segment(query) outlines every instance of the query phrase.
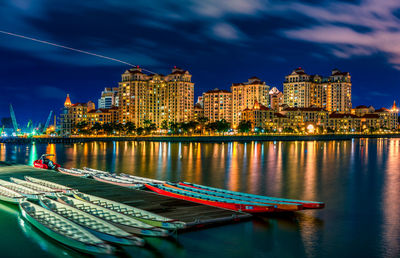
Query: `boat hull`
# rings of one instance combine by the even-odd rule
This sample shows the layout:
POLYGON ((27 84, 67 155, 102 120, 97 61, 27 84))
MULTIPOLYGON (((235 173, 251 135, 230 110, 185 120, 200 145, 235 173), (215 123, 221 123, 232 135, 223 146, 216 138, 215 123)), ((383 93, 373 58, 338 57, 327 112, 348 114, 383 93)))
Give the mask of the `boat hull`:
POLYGON ((178 186, 174 186, 169 184, 165 184, 163 185, 170 188, 174 188, 179 190, 197 192, 202 194, 214 196, 214 195, 221 198, 226 198, 232 200, 242 201, 254 203, 255 205, 260 204, 266 204, 276 206, 275 211, 298 211, 303 209, 303 205, 296 203, 282 202, 278 202, 271 200, 265 200, 255 199, 226 194, 215 192, 210 191, 197 188, 193 188, 184 186, 180 184, 175 184, 178 186))
POLYGON ((317 202, 307 201, 288 199, 269 197, 256 195, 252 194, 237 192, 221 189, 210 187, 184 182, 179 182, 178 184, 182 186, 189 187, 202 190, 219 192, 224 193, 235 196, 242 197, 247 197, 254 198, 254 201, 264 202, 271 201, 275 201, 293 203, 302 205, 304 209, 321 209, 325 207, 325 203, 321 202, 317 202))
POLYGON ((178 194, 163 190, 159 188, 146 184, 144 185, 150 190, 162 195, 175 198, 203 204, 216 207, 232 210, 250 213, 265 213, 272 212, 276 209, 272 206, 269 207, 267 206, 248 205, 242 204, 228 203, 213 201, 206 200, 187 196, 178 194))
POLYGON ((92 246, 87 245, 59 234, 45 226, 40 223, 26 212, 23 208, 20 208, 22 216, 25 219, 35 227, 48 236, 53 239, 65 245, 85 253, 96 254, 109 254, 111 253, 109 248, 107 248, 99 246, 92 245, 92 246))
POLYGON ((139 185, 135 183, 127 183, 117 182, 109 180, 104 179, 94 176, 93 177, 94 179, 101 182, 112 184, 124 187, 133 188, 135 189, 143 187, 141 186, 143 185, 139 185))

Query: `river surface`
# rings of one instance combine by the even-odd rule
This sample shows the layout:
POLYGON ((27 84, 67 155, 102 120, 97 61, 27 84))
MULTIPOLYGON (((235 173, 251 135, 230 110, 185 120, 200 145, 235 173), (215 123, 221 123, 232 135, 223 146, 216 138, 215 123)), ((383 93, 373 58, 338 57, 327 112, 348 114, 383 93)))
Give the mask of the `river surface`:
MULTIPOLYGON (((263 142, 241 143, 170 143, 148 142, 98 142, 79 144, 50 144, 16 145, 0 144, 0 160, 30 164, 43 153, 54 153, 57 162, 66 167, 89 167, 118 172, 123 172, 146 177, 175 181, 180 180, 245 192, 279 197, 321 201, 327 203, 324 210, 309 210, 288 214, 280 214, 258 218, 250 221, 179 234, 177 243, 161 240, 154 244, 154 249, 130 247, 120 251, 119 256, 150 257, 356 257, 400 257, 400 139, 366 139, 364 140, 317 142, 263 142)), ((2 257, 18 256, 55 257, 79 256, 79 254, 62 246, 46 237, 22 219, 17 208, 0 203, 0 248, 2 257)))

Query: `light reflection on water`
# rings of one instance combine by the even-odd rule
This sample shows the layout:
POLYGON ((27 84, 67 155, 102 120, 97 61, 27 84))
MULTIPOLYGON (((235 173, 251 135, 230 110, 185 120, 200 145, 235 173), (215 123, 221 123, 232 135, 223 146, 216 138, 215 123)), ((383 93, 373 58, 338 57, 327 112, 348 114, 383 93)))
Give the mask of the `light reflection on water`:
POLYGON ((340 255, 349 256, 395 257, 400 255, 400 170, 399 166, 400 150, 400 139, 365 139, 361 140, 318 142, 295 142, 206 143, 128 142, 94 142, 82 144, 14 145, 0 144, 0 159, 30 164, 44 152, 55 154, 55 161, 66 167, 81 167, 86 166, 116 172, 123 172, 158 179, 176 181, 181 180, 252 193, 289 198, 326 201, 327 209, 314 211, 309 210, 292 214, 281 214, 265 217, 249 222, 182 234, 178 239, 183 247, 169 250, 178 257, 189 256, 201 257, 207 255, 226 257, 252 256, 299 257, 313 256, 336 257, 340 255))

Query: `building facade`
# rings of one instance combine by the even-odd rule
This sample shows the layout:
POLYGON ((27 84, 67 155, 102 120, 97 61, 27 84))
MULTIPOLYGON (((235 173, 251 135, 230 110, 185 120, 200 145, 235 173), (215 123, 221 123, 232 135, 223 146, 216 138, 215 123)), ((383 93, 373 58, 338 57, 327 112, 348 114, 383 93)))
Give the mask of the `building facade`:
POLYGON ((118 123, 118 108, 116 107, 111 107, 113 108, 105 109, 94 109, 88 112, 87 115, 87 121, 90 126, 92 126, 97 123, 98 124, 103 125, 109 123, 118 123))
POLYGON ((119 123, 133 122, 138 127, 143 127, 144 121, 149 120, 160 128, 162 121, 173 122, 187 122, 192 119, 194 103, 194 83, 191 82, 191 74, 187 71, 175 67, 170 74, 165 76, 157 74, 148 75, 142 72, 141 68, 137 67, 125 71, 122 75, 122 80, 119 84, 118 92, 119 102, 119 123))
POLYGON ((317 75, 308 75, 302 68, 294 69, 291 74, 286 76, 283 86, 284 88, 284 103, 290 107, 308 107, 313 106, 325 109, 330 112, 334 112, 347 113, 351 112, 352 105, 351 100, 351 88, 352 86, 350 73, 346 72, 342 72, 337 69, 333 69, 329 77, 324 77, 317 75))
POLYGON ((280 106, 284 103, 284 98, 283 93, 279 91, 276 87, 274 87, 269 91, 269 95, 270 99, 269 101, 270 105, 270 108, 274 110, 278 110, 280 106))
POLYGON ((209 122, 215 122, 224 119, 229 123, 232 123, 232 93, 226 90, 213 89, 215 90, 206 91, 203 95, 203 99, 204 117, 208 118, 209 122))
POLYGON ((264 106, 269 107, 269 88, 270 88, 267 84, 256 77, 251 77, 253 78, 248 79, 248 82, 240 83, 233 83, 231 87, 232 97, 232 123, 234 128, 239 124, 240 120, 240 116, 242 111, 247 108, 251 108, 257 102, 264 106))
POLYGON ((95 104, 91 101, 84 103, 78 103, 72 104, 68 94, 62 112, 60 115, 60 134, 64 136, 72 135, 75 124, 84 122, 88 122, 87 113, 95 109, 95 104))
POLYGON ((106 88, 102 91, 101 96, 101 97, 98 101, 98 108, 101 109, 108 109, 112 107, 117 107, 119 103, 118 99, 118 87, 115 87, 111 88, 106 88))

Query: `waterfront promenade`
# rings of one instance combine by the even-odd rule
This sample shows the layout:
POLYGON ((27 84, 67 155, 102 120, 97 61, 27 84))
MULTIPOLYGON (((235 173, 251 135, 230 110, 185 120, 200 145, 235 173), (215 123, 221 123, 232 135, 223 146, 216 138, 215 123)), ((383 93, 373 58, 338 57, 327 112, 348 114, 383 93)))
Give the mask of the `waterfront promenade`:
POLYGON ((216 136, 139 136, 116 136, 112 137, 96 136, 79 137, 81 136, 65 137, 33 137, 29 138, 23 137, 0 137, 0 143, 4 143, 23 144, 35 142, 36 143, 75 143, 99 141, 107 142, 108 141, 143 141, 166 142, 209 142, 213 143, 224 142, 240 142, 263 141, 319 141, 342 140, 346 140, 366 138, 371 138, 375 139, 380 138, 400 138, 400 133, 385 133, 381 134, 331 134, 309 135, 292 135, 288 134, 284 135, 238 135, 216 136))

